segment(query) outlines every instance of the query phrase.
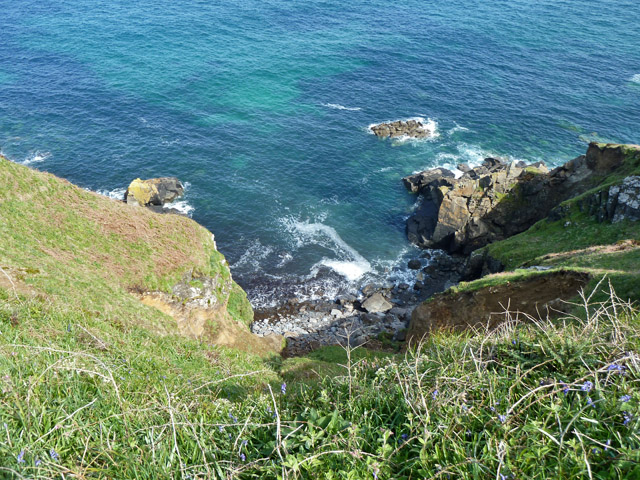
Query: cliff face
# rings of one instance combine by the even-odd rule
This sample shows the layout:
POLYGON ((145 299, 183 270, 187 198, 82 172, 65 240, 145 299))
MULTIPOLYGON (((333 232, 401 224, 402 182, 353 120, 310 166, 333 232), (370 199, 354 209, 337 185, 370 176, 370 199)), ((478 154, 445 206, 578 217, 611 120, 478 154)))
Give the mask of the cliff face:
POLYGON ((212 234, 192 220, 178 215, 160 215, 141 207, 119 202, 82 189, 52 175, 33 170, 0 157, 0 282, 0 286, 19 295, 26 295, 66 310, 80 311, 104 321, 139 326, 160 334, 180 334, 222 344, 230 344, 259 351, 268 351, 272 344, 251 334, 248 327, 253 318, 253 312, 244 292, 232 279, 228 264, 218 251, 212 234))
POLYGON ((425 231, 424 246, 435 245, 453 252, 471 253, 466 262, 464 277, 473 281, 424 302, 413 311, 408 336, 415 341, 435 329, 493 328, 505 320, 507 309, 512 317, 553 316, 578 294, 580 288, 592 289, 606 276, 614 290, 625 300, 640 300, 640 146, 591 143, 587 153, 549 172, 537 168, 487 161, 479 172, 472 170, 459 179, 426 172, 404 179, 408 187, 430 196, 426 201, 432 204, 431 230, 425 231), (507 272, 494 275, 488 274, 503 270, 507 272))
POLYGON ((504 239, 524 231, 546 216, 563 201, 585 192, 596 185, 603 177, 617 170, 629 156, 639 155, 640 150, 633 146, 591 143, 586 155, 576 158, 549 172, 543 164, 527 165, 521 162, 506 163, 498 159, 487 158, 482 166, 467 171, 457 180, 451 172, 441 169, 426 171, 403 179, 406 187, 411 191, 421 194, 422 200, 419 207, 407 223, 409 240, 421 247, 443 249, 451 253, 469 253, 493 242, 504 239))

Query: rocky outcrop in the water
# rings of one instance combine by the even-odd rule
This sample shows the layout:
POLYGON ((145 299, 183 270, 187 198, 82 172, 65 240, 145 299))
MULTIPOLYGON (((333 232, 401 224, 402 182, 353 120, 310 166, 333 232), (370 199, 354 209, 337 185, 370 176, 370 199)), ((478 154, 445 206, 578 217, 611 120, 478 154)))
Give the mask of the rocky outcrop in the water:
POLYGON ((133 180, 127 189, 124 199, 126 203, 144 206, 161 206, 171 202, 184 194, 184 188, 180 181, 174 177, 162 177, 145 180, 137 179, 133 180))
POLYGON ((452 253, 457 252, 467 254, 492 242, 503 239, 524 231, 549 214, 551 210, 562 202, 591 188, 597 178, 614 170, 622 164, 627 154, 626 146, 592 143, 585 156, 580 156, 549 172, 543 163, 527 165, 522 162, 508 162, 488 157, 479 168, 470 169, 459 178, 442 168, 422 172, 402 179, 408 190, 419 193, 422 199, 414 214, 407 220, 407 232, 410 241, 423 248, 440 248, 452 253))
POLYGON ((392 137, 390 138, 404 137, 421 139, 430 137, 435 134, 435 129, 430 123, 426 123, 421 120, 415 119, 410 119, 405 121, 401 120, 385 123, 376 124, 370 127, 371 131, 377 136, 383 138, 392 137))

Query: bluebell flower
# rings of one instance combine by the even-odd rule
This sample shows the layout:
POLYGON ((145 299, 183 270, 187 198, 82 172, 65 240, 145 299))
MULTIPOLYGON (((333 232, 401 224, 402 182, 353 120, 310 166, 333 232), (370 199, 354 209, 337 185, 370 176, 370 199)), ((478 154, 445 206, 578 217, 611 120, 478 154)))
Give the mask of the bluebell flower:
POLYGON ((606 443, 606 446, 604 448, 605 451, 607 451, 609 446, 611 445, 611 439, 608 439, 606 443))
POLYGON ((17 458, 17 463, 19 463, 20 464, 25 463, 24 456, 25 451, 23 450, 21 450, 18 455, 17 458))
POLYGON ((237 423, 238 421, 238 420, 233 414, 230 413, 228 414, 229 418, 234 422, 232 423, 237 423))
POLYGON ((593 448, 592 450, 594 454, 600 453, 599 452, 599 450, 597 448, 593 448))
POLYGON ((219 432, 223 432, 224 430, 224 426, 221 425, 217 428, 219 428, 219 432))
POLYGON ((620 401, 624 403, 629 402, 631 399, 631 395, 622 395, 624 396, 620 397, 620 401))
POLYGON ((55 461, 57 461, 59 460, 59 456, 57 452, 52 448, 49 452, 50 457, 55 461))
POLYGON ((439 393, 437 389, 432 393, 432 397, 434 401, 437 398, 438 394, 439 393))
POLYGON ((616 371, 621 374, 623 374, 625 369, 625 368, 623 365, 615 364, 616 363, 609 365, 607 369, 609 371, 616 371))
POLYGON ((505 423, 507 419, 506 415, 498 415, 498 419, 499 419, 501 423, 505 423))
POLYGON ((35 466, 37 467, 41 465, 41 461, 40 459, 36 459, 35 462, 35 466))
POLYGON ((281 391, 282 395, 285 395, 286 394, 286 390, 287 386, 285 382, 283 382, 281 386, 281 391))
POLYGON ((246 457, 244 453, 240 453, 240 458, 242 462, 245 462, 246 461, 246 457))
POLYGON ((515 345, 517 344, 517 342, 514 338, 514 340, 512 340, 512 344, 515 345))
POLYGON ((587 402, 589 406, 595 407, 595 405, 591 398, 589 397, 587 397, 587 402))
POLYGON ((568 395, 569 391, 570 391, 569 386, 564 383, 565 382, 561 382, 559 383, 563 386, 563 390, 564 395, 568 395))
POLYGON ((241 442, 242 446, 246 446, 248 444, 248 440, 244 440, 241 442))
POLYGON ((404 433, 402 434, 401 435, 401 443, 403 443, 407 441, 409 437, 408 434, 404 433))
POLYGON ((593 383, 590 381, 585 381, 581 388, 581 390, 587 392, 591 391, 593 387, 593 383))
POLYGON ((624 411, 623 414, 624 422, 623 420, 623 425, 627 425, 632 420, 632 416, 626 411, 624 411))

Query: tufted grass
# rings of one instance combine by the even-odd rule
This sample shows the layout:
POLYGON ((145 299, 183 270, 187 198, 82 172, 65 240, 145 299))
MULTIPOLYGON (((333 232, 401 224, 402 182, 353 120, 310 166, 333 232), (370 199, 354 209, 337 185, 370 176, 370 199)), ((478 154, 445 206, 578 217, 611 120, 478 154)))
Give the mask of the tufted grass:
POLYGON ((0 471, 8 478, 46 478, 361 479, 457 478, 461 479, 640 478, 640 399, 639 312, 610 292, 603 304, 584 297, 584 315, 553 321, 535 318, 523 324, 510 321, 494 332, 436 334, 404 356, 374 354, 361 350, 326 348, 305 359, 268 361, 176 337, 160 336, 142 329, 124 334, 97 336, 97 327, 81 315, 59 314, 4 292, 0 298, 0 426, 0 471), (305 371, 319 370, 319 377, 302 375, 305 371))

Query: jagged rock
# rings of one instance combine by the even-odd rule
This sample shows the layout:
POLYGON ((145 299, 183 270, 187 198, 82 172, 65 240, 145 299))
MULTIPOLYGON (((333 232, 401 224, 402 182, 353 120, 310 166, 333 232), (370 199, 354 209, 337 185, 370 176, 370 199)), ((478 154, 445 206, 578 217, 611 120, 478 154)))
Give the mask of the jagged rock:
POLYGON ((387 123, 381 123, 370 127, 371 131, 377 136, 383 138, 390 137, 392 138, 405 136, 412 138, 426 138, 435 134, 435 130, 431 127, 418 120, 411 119, 406 121, 401 120, 387 123))
POLYGON ((521 161, 508 163, 496 158, 487 158, 480 167, 470 170, 457 179, 442 169, 431 170, 407 177, 402 181, 411 192, 420 192, 421 200, 413 215, 407 220, 407 233, 410 241, 423 248, 435 248, 467 254, 492 242, 506 238, 526 230, 536 222, 547 216, 560 203, 591 188, 590 179, 594 176, 608 173, 619 166, 629 154, 629 146, 595 144, 591 143, 586 156, 578 157, 549 172, 540 162, 524 167, 521 161))
POLYGON ((393 305, 385 299, 385 297, 379 292, 374 294, 365 301, 363 302, 362 306, 366 311, 370 313, 385 312, 393 308, 393 305))
POLYGON ((609 197, 607 203, 607 212, 610 212, 612 223, 617 223, 625 220, 636 221, 640 220, 640 176, 626 177, 622 184, 613 186, 609 190, 609 197))
MULTIPOLYGON (((631 176, 626 178, 619 184, 603 189, 580 200, 577 204, 581 210, 595 217, 601 222, 608 221, 613 223, 617 223, 624 220, 635 221, 640 220, 640 176, 631 176)), ((566 209, 561 206, 553 211, 549 218, 556 220, 563 218, 566 214, 566 209)))
POLYGON ((178 197, 184 195, 184 189, 180 181, 174 177, 163 177, 145 180, 137 179, 133 180, 127 189, 124 199, 127 203, 145 206, 152 205, 161 206, 174 200, 178 197))

